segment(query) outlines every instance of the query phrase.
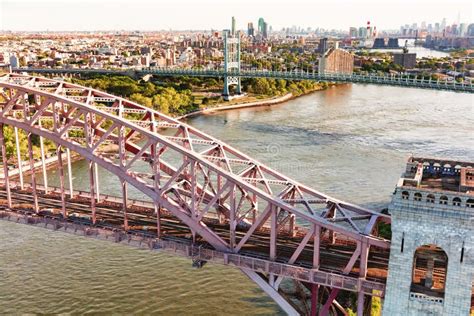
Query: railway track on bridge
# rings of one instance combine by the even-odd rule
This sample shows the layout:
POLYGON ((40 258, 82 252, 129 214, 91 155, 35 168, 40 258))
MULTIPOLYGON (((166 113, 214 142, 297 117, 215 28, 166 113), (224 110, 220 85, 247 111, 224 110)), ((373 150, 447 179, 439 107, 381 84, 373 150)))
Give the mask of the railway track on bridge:
MULTIPOLYGON (((88 207, 88 200, 67 200, 66 206, 69 215, 67 220, 78 223, 124 231, 122 207, 118 205, 114 208, 110 206, 97 206, 97 225, 92 225, 90 219, 92 211, 88 207)), ((16 190, 12 192, 17 205, 15 209, 31 215, 48 217, 63 220, 59 212, 60 208, 60 196, 52 194, 39 196, 39 203, 42 211, 36 215, 33 209, 33 199, 32 192, 16 190), (53 214, 50 210, 56 210, 57 214, 53 214)), ((349 246, 343 243, 332 245, 326 238, 323 242, 325 249, 321 251, 321 270, 332 273, 337 272, 336 266, 342 269, 349 259, 356 245, 349 246)), ((191 232, 187 226, 169 214, 162 216, 163 239, 172 240, 185 244, 193 244, 191 232)), ((150 207, 148 212, 130 210, 127 215, 130 227, 128 233, 145 233, 156 238, 156 217, 148 215, 154 211, 150 207)), ((388 252, 383 252, 376 254, 370 254, 368 264, 368 280, 384 283, 386 279, 386 274, 388 267, 388 252)), ((263 231, 256 234, 249 240, 249 245, 242 250, 242 254, 249 257, 268 260, 266 253, 269 246, 270 238, 268 232, 263 231)), ((286 263, 305 235, 301 232, 298 236, 293 237, 287 236, 281 236, 277 241, 279 251, 278 252, 277 262, 286 263)), ((226 239, 226 235, 229 230, 229 226, 219 224, 216 218, 207 218, 203 221, 226 239)), ((309 245, 307 250, 303 252, 296 264, 311 269, 312 261, 312 253, 309 245)), ((196 240, 196 246, 212 247, 203 240, 196 240)), ((5 202, 6 196, 5 192, 0 192, 0 201, 5 202)), ((238 237, 243 238, 245 231, 238 231, 238 237)), ((356 277, 358 272, 356 268, 350 275, 356 277)))

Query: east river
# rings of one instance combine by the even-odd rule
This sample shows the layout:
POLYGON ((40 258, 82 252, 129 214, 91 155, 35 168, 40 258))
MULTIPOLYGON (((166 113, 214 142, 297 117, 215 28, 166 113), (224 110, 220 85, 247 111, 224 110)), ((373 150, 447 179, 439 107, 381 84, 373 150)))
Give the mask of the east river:
MULTIPOLYGON (((448 92, 367 85, 343 85, 293 100, 277 106, 235 110, 188 119, 188 123, 230 144, 246 153, 303 183, 339 198, 373 208, 380 209, 387 205, 408 155, 417 155, 474 160, 474 99, 472 95, 448 92)), ((202 269, 192 269, 190 261, 166 254, 134 249, 123 246, 0 221, 0 314, 42 313, 102 314, 261 315, 281 313, 276 305, 248 279, 236 270, 220 266, 207 265, 202 269)), ((87 189, 85 162, 79 161, 74 164, 74 184, 76 189, 87 189)), ((115 177, 100 170, 101 192, 119 194, 111 183, 116 181, 115 177)), ((51 184, 55 175, 53 170, 51 184)))

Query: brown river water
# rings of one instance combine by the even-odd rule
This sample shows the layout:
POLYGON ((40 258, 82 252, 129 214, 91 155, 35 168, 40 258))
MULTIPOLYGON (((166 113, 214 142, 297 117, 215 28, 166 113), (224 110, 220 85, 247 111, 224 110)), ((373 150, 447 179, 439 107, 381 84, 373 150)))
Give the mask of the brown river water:
MULTIPOLYGON (((343 85, 292 100, 277 106, 235 110, 188 119, 188 123, 220 139, 297 180, 338 198, 378 209, 386 206, 409 154, 474 160, 474 95, 459 93, 367 85, 343 85)), ((164 315, 263 315, 283 314, 278 307, 255 285, 237 270, 227 267, 209 264, 200 269, 193 269, 189 260, 162 253, 157 253, 6 222, 0 222, 0 314, 74 314, 107 315, 111 314, 164 315)), ((119 195, 116 177, 100 169, 100 192, 119 195)), ((87 189, 88 181, 84 160, 74 163, 74 185, 76 189, 87 189)), ((57 186, 57 176, 52 169, 50 183, 57 186)), ((138 192, 130 192, 131 197, 141 197, 138 192)))

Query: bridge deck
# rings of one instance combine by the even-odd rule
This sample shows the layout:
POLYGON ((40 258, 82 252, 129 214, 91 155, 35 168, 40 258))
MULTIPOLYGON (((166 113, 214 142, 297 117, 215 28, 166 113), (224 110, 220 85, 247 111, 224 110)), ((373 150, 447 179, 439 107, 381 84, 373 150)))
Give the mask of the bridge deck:
MULTIPOLYGON (((354 268, 346 277, 339 274, 354 251, 355 245, 340 240, 333 244, 326 238, 322 239, 321 265, 318 271, 312 269, 312 245, 308 245, 294 265, 286 264, 305 234, 301 231, 294 237, 282 235, 277 239, 278 255, 276 261, 269 261, 268 252, 270 236, 267 228, 263 227, 238 254, 222 253, 214 250, 205 241, 198 239, 193 245, 191 232, 187 226, 165 211, 161 218, 163 237, 158 239, 156 233, 156 218, 153 214, 153 208, 144 206, 148 203, 143 201, 141 206, 131 206, 128 214, 129 230, 124 231, 122 207, 119 202, 121 198, 109 196, 97 205, 97 222, 94 226, 90 220, 91 211, 86 207, 91 200, 83 195, 67 202, 68 218, 64 219, 54 211, 60 209, 60 196, 54 193, 46 194, 42 193, 38 201, 42 210, 36 215, 32 207, 33 198, 30 189, 22 190, 14 189, 12 192, 15 202, 11 209, 2 208, 0 218, 55 229, 79 231, 80 235, 129 243, 136 246, 158 249, 167 249, 185 256, 213 262, 247 268, 262 272, 276 271, 278 275, 290 276, 311 283, 317 283, 356 292, 360 287, 365 287, 368 295, 381 296, 383 292, 388 266, 388 250, 379 250, 369 254, 367 280, 358 281, 358 268, 354 268)), ((216 218, 208 217, 203 221, 223 238, 228 239, 229 225, 220 224, 216 218)), ((6 194, 0 191, 0 205, 6 205, 6 194)), ((245 230, 238 231, 239 238, 244 235, 245 230)))
POLYGON ((307 80, 333 82, 364 83, 371 84, 397 86, 426 89, 445 90, 469 93, 474 93, 474 84, 468 83, 444 80, 426 80, 415 76, 403 75, 385 75, 385 76, 373 74, 339 74, 335 73, 321 74, 316 72, 294 71, 277 71, 239 70, 227 72, 221 69, 213 70, 187 69, 148 67, 146 68, 114 69, 96 69, 38 68, 14 68, 13 71, 17 72, 61 74, 110 74, 136 76, 154 75, 155 76, 182 76, 205 77, 224 77, 261 78, 267 78, 293 80, 307 80))

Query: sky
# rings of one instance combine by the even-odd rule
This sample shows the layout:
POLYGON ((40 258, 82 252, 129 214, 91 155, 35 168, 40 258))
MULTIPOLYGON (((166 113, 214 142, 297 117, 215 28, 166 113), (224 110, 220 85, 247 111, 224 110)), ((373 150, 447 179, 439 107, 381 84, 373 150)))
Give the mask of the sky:
POLYGON ((421 23, 423 21, 430 23, 440 22, 445 17, 449 24, 456 22, 459 14, 461 22, 472 23, 474 16, 474 0, 297 0, 140 0, 0 0, 0 30, 25 31, 83 31, 106 30, 141 30, 145 31, 160 30, 202 30, 230 28, 231 17, 235 15, 238 29, 246 29, 248 22, 253 22, 255 26, 259 17, 263 17, 274 30, 279 30, 283 27, 299 26, 304 27, 347 30, 351 26, 365 26, 368 20, 379 29, 397 29, 403 24, 421 23))

